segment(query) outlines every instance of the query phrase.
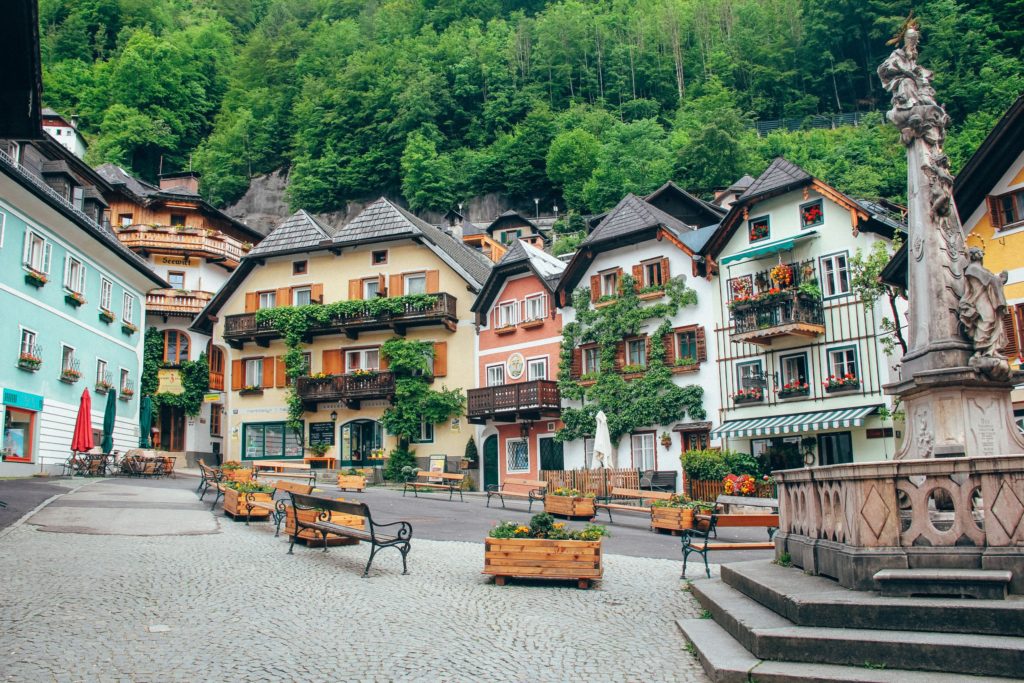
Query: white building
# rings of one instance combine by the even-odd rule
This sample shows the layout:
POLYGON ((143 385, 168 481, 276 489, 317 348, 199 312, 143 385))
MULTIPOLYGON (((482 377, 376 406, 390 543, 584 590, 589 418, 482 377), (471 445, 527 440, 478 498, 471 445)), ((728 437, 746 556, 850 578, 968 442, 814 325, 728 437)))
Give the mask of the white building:
POLYGON ((42 112, 42 125, 45 132, 80 159, 84 158, 87 148, 87 144, 77 128, 77 117, 72 117, 70 121, 52 109, 44 108, 42 112))

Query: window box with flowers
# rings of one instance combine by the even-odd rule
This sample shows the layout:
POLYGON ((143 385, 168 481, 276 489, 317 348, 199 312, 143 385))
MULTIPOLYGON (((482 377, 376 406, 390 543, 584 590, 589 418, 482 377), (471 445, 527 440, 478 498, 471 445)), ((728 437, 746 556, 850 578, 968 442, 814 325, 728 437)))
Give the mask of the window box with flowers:
POLYGON ((29 285, 38 288, 43 287, 48 281, 46 274, 25 265, 26 274, 25 272, 25 282, 29 285))
POLYGON ((98 315, 99 319, 106 324, 111 324, 116 318, 115 314, 110 310, 101 308, 98 315))
POLYGON ((22 370, 33 372, 38 371, 42 364, 42 360, 37 351, 30 352, 26 351, 22 351, 19 356, 17 367, 22 370))
POLYGON ((70 384, 78 382, 81 377, 81 371, 71 368, 66 368, 61 372, 60 381, 70 384))
POLYGON ((643 301, 654 300, 665 296, 666 294, 665 285, 661 284, 662 285, 651 285, 638 289, 638 299, 643 301))
POLYGON ((842 376, 830 375, 823 383, 823 387, 827 393, 837 393, 860 390, 861 386, 860 378, 848 373, 842 376))
POLYGON ((536 319, 526 320, 520 323, 519 326, 524 329, 530 329, 542 326, 546 320, 543 318, 534 318, 536 319))
POLYGON ((575 580, 580 589, 589 588, 592 581, 600 579, 603 575, 602 558, 602 537, 608 534, 603 526, 589 524, 582 530, 568 528, 565 523, 557 522, 547 512, 533 516, 528 526, 517 522, 501 522, 492 529, 485 541, 484 574, 494 575, 496 585, 504 585, 509 577, 575 580), (575 561, 567 564, 566 557, 575 557, 575 561))
POLYGON ((764 398, 763 390, 759 388, 751 388, 749 389, 740 389, 732 395, 733 402, 737 405, 762 402, 764 398))
POLYGON ((118 396, 119 400, 126 401, 130 401, 134 396, 134 390, 129 387, 123 387, 120 391, 118 396))
POLYGON ((121 328, 123 333, 130 336, 138 331, 138 327, 134 324, 126 321, 122 321, 121 328))
POLYGON ((700 362, 691 356, 689 356, 682 358, 676 358, 673 362, 671 369, 672 374, 678 374, 698 371, 700 367, 700 362))
POLYGON ((805 204, 800 207, 800 219, 801 229, 822 225, 824 221, 823 214, 823 204, 821 199, 805 204))
POLYGON ((596 516, 595 501, 595 494, 591 492, 585 493, 575 489, 560 487, 548 493, 544 499, 545 512, 551 514, 569 518, 581 518, 592 519, 596 516))
POLYGON ((506 335, 511 334, 515 332, 517 328, 517 324, 510 324, 495 328, 495 334, 500 335, 506 335))
POLYGON ((109 392, 113 387, 112 383, 108 381, 104 380, 98 380, 94 388, 95 392, 99 394, 105 394, 109 392))
POLYGON ((263 388, 259 386, 251 385, 247 385, 238 391, 240 395, 244 396, 263 395, 263 388))
POLYGON ((75 308, 79 307, 86 303, 86 299, 81 293, 72 291, 65 291, 65 302, 75 308))
POLYGON ((770 228, 769 219, 766 215, 762 217, 749 219, 748 237, 750 243, 762 241, 770 237, 770 228))
POLYGON ((810 388, 809 383, 796 381, 787 382, 777 389, 777 397, 780 399, 785 399, 797 397, 805 397, 810 395, 810 388))
POLYGON ((646 372, 646 366, 639 364, 626 364, 621 369, 621 373, 624 377, 628 378, 632 376, 639 376, 646 372))

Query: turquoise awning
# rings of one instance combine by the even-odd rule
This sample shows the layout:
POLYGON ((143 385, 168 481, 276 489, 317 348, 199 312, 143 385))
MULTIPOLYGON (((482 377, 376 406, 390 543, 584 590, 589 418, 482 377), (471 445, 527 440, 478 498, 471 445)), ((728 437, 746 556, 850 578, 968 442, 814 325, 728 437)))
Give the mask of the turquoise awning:
POLYGON ((792 249, 794 245, 805 240, 817 236, 817 230, 805 230, 800 234, 792 237, 763 244, 732 254, 721 259, 719 263, 723 265, 774 254, 792 249))
POLYGON ((863 426, 864 418, 878 409, 881 405, 870 405, 854 408, 837 409, 815 412, 727 421, 711 432, 711 436, 744 437, 769 436, 783 434, 811 432, 838 428, 863 426))

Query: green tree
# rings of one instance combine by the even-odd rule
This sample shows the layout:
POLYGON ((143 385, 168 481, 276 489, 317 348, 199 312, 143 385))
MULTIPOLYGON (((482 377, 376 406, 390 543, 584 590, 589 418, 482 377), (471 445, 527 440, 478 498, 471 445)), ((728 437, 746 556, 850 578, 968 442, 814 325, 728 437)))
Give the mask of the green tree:
POLYGON ((645 119, 639 121, 617 125, 608 132, 597 158, 597 164, 590 178, 585 182, 582 193, 586 206, 595 211, 601 211, 613 207, 626 193, 647 194, 672 178, 672 158, 668 149, 666 132, 654 119, 645 119))
POLYGON ((431 127, 409 134, 401 160, 402 180, 402 192, 412 210, 419 211, 426 209, 445 210, 451 207, 454 201, 454 171, 450 157, 439 155, 435 141, 440 134, 431 127))
POLYGON ((551 141, 546 160, 547 176, 552 182, 561 187, 563 196, 570 209, 585 209, 583 195, 584 185, 590 178, 597 166, 601 145, 596 135, 584 129, 573 129, 559 134, 551 141))

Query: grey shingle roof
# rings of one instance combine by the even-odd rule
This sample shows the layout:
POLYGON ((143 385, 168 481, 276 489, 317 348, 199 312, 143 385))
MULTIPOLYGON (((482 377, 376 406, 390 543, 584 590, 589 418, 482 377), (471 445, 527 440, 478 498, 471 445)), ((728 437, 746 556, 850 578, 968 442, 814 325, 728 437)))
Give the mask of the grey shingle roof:
POLYGON ((128 192, 141 198, 147 198, 160 192, 159 188, 137 178, 133 176, 119 166, 110 163, 106 163, 96 167, 95 171, 99 174, 112 185, 117 186, 123 186, 128 192))
POLYGON ((728 191, 741 192, 748 188, 754 181, 754 178, 749 175, 745 175, 727 188, 728 191))
POLYGON ((623 198, 619 203, 582 242, 580 246, 606 241, 656 227, 666 227, 678 236, 692 230, 689 226, 631 193, 623 198))
POLYGON ((655 198, 664 193, 673 192, 692 201, 694 203, 706 209, 712 215, 723 215, 726 211, 719 206, 697 197, 679 186, 670 180, 666 182, 660 187, 648 195, 644 197, 645 201, 651 202, 655 198))
POLYGON ((478 226, 467 220, 462 221, 462 234, 465 236, 471 236, 475 235, 484 234, 484 230, 478 226))
POLYGON ((691 249, 694 254, 699 254, 718 228, 720 224, 714 224, 681 234, 679 238, 685 245, 691 249))
POLYGON ((781 157, 777 157, 761 175, 749 185, 745 191, 738 197, 737 202, 743 202, 753 197, 812 180, 812 176, 795 164, 781 157))
POLYGON ((300 210, 274 228, 267 236, 249 252, 249 257, 255 257, 271 255, 277 253, 300 251, 304 249, 316 249, 322 241, 331 239, 330 233, 314 218, 303 210, 300 210))

